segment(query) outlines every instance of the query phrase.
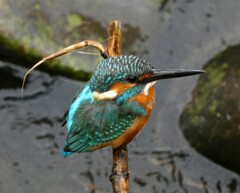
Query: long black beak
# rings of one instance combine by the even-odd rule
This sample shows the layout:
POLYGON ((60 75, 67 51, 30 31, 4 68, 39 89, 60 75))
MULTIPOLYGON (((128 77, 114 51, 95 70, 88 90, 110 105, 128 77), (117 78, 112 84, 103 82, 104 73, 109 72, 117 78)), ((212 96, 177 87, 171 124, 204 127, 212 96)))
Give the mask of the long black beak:
POLYGON ((153 74, 149 77, 139 81, 138 83, 147 83, 158 80, 163 79, 177 78, 179 77, 190 76, 204 73, 206 71, 198 70, 190 70, 172 69, 163 70, 157 69, 153 69, 153 74))

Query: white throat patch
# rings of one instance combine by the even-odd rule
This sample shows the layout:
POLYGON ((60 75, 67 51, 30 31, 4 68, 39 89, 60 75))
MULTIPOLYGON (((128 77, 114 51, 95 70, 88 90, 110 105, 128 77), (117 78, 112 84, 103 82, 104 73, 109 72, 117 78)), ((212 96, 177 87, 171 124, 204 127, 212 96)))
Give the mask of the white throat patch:
POLYGON ((105 91, 107 92, 100 93, 96 91, 93 92, 93 96, 95 100, 111 100, 115 98, 116 98, 117 94, 115 91, 111 90, 109 91, 105 91))
POLYGON ((147 83, 144 88, 143 91, 143 93, 146 97, 148 94, 149 89, 158 81, 152 81, 154 82, 147 83))

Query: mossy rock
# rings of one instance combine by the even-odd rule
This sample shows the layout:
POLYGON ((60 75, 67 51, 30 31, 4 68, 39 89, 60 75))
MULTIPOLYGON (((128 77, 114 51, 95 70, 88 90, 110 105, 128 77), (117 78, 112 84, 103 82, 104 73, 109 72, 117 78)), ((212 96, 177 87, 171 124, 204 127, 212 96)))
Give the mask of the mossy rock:
POLYGON ((204 70, 206 70, 205 75, 201 76, 193 93, 192 99, 181 115, 180 120, 180 127, 184 135, 191 145, 193 147, 198 151, 210 159, 219 164, 240 174, 240 126, 240 45, 230 47, 218 54, 204 66, 204 70))
MULTIPOLYGON (((18 1, 12 1, 0 0, 0 46, 1 44, 0 60, 8 61, 29 68, 32 66, 45 56, 49 55, 62 49, 63 48, 75 43, 88 39, 107 43, 107 21, 103 24, 95 19, 82 14, 73 10, 74 7, 81 6, 81 3, 76 1, 72 2, 71 6, 66 6, 64 1, 34 1, 30 2, 26 0, 18 1)), ((74 79, 85 81, 89 79, 99 61, 102 60, 98 50, 90 48, 80 50, 97 54, 98 56, 85 55, 77 53, 73 53, 70 55, 62 56, 57 59, 52 60, 41 65, 38 69, 44 70, 51 74, 59 74, 74 79)), ((125 39, 128 40, 125 45, 124 50, 129 54, 133 54, 139 51, 138 43, 144 38, 137 27, 129 25, 123 25, 123 35, 128 34, 125 39), (136 52, 130 52, 129 49, 133 50, 137 46, 136 52)))

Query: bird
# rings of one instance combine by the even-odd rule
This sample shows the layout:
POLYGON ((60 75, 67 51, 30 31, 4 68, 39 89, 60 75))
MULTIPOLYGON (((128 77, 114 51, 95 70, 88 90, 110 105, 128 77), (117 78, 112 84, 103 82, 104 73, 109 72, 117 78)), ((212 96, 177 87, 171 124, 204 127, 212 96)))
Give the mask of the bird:
POLYGON ((65 114, 65 118, 62 126, 66 125, 68 130, 66 142, 62 151, 63 156, 67 157, 73 153, 78 153, 91 152, 110 145, 114 148, 129 144, 145 125, 149 119, 154 109, 155 93, 154 86, 157 81, 161 79, 167 79, 200 74, 205 71, 199 70, 164 69, 156 69, 149 63, 145 60, 133 55, 122 55, 107 58, 99 62, 96 69, 91 78, 78 92, 72 102, 68 110, 65 114))

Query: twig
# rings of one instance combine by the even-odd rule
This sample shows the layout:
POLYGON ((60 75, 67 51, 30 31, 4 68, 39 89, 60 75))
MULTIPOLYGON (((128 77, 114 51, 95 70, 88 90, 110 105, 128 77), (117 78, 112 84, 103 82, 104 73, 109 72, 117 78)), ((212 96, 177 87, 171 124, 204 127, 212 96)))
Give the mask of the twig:
MULTIPOLYGON (((116 193, 129 193, 129 182, 128 161, 128 153, 127 146, 125 145, 112 150, 113 151, 113 160, 112 173, 110 177, 110 180, 112 184, 113 192, 116 193)), ((108 41, 107 50, 109 57, 121 55, 122 53, 122 36, 121 25, 120 21, 114 20, 109 23, 108 28, 108 37, 109 37, 108 41)))

